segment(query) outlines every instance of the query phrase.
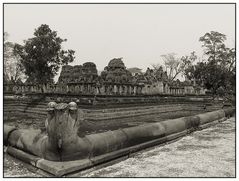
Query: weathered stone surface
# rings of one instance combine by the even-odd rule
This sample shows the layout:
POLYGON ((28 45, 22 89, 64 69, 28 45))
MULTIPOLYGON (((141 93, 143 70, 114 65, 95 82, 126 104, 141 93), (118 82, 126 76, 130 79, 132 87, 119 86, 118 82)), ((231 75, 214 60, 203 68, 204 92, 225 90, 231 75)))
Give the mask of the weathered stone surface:
POLYGON ((77 83, 84 83, 91 82, 91 83, 97 80, 98 76, 96 66, 93 62, 87 62, 82 65, 77 65, 73 66, 67 65, 63 66, 62 69, 60 76, 58 80, 58 84, 77 83))
POLYGON ((127 156, 127 158, 130 152, 130 148, 125 148, 123 149, 117 150, 112 152, 97 156, 90 158, 90 159, 94 165, 96 165, 108 162, 109 161, 110 161, 123 156, 127 156))
POLYGON ((235 112, 235 109, 233 108, 226 108, 224 109, 225 113, 225 116, 228 117, 232 117, 235 112))
POLYGON ((103 72, 101 73, 101 77, 103 81, 113 83, 119 83, 123 84, 128 83, 132 83, 132 75, 126 68, 122 60, 122 58, 114 58, 109 62, 108 66, 105 67, 103 72))
POLYGON ((124 148, 125 147, 128 140, 127 135, 125 135, 125 133, 120 130, 116 130, 114 131, 110 131, 102 133, 87 135, 86 138, 91 144, 91 152, 90 156, 93 157, 99 155, 101 155, 107 153, 124 148))
POLYGON ((17 129, 16 128, 15 126, 11 126, 5 125, 4 128, 4 135, 3 136, 5 145, 8 141, 8 137, 9 138, 11 132, 17 129))
POLYGON ((7 149, 7 153, 21 160, 34 166, 36 166, 36 162, 41 159, 41 158, 27 153, 23 151, 10 146, 7 149))
POLYGON ((199 129, 204 129, 217 124, 219 121, 220 120, 213 120, 215 121, 204 123, 206 124, 201 124, 199 127, 199 129))
POLYGON ((184 119, 186 128, 188 129, 193 128, 197 128, 199 126, 200 122, 200 118, 197 116, 191 116, 189 117, 185 117, 184 119))
POLYGON ((181 132, 187 129, 186 126, 184 119, 185 118, 177 118, 179 119, 174 119, 161 122, 161 123, 165 128, 165 134, 166 136, 172 134, 176 133, 181 132))
POLYGON ((127 145, 131 145, 130 146, 134 145, 151 140, 165 136, 165 130, 164 126, 160 123, 152 123, 154 124, 144 125, 132 128, 126 128, 121 130, 126 134, 128 139, 127 141, 127 145))
POLYGON ((39 160, 38 160, 36 164, 37 167, 45 171, 55 175, 56 176, 62 176, 68 173, 75 172, 73 171, 78 171, 82 169, 84 169, 93 165, 91 161, 88 159, 77 160, 73 161, 61 162, 56 162, 43 159, 39 160))
POLYGON ((209 122, 211 122, 215 120, 220 119, 224 117, 225 117, 225 113, 224 110, 217 110, 219 111, 215 111, 202 114, 197 115, 200 119, 200 124, 205 124, 209 122))
POLYGON ((179 138, 187 134, 187 130, 186 130, 176 133, 166 136, 167 141, 169 141, 173 140, 177 138, 179 138))

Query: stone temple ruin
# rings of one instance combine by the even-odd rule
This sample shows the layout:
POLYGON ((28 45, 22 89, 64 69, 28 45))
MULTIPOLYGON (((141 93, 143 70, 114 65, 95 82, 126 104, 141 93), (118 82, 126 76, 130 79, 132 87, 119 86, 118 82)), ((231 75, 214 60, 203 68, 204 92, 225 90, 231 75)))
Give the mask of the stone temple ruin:
POLYGON ((152 70, 154 69, 147 68, 147 71, 143 74, 132 74, 125 66, 121 58, 115 58, 110 60, 108 64, 101 73, 102 74, 98 75, 98 71, 96 65, 92 62, 87 62, 82 65, 77 65, 73 66, 67 65, 63 66, 57 84, 49 83, 41 85, 37 85, 33 82, 28 80, 24 83, 20 82, 4 81, 4 92, 14 92, 18 94, 39 93, 50 93, 84 95, 117 95, 121 96, 144 95, 201 95, 205 94, 205 90, 199 86, 192 84, 191 82, 169 81, 167 74, 161 66, 157 71, 152 70))
POLYGON ((20 81, 4 80, 4 152, 28 164, 39 174, 50 177, 79 177, 82 171, 99 167, 131 157, 134 153, 143 149, 172 141, 196 130, 200 130, 223 121, 234 114, 235 108, 231 105, 227 105, 221 100, 214 100, 200 87, 189 82, 171 81, 162 67, 155 71, 149 68, 145 73, 132 73, 126 67, 121 58, 113 58, 99 75, 95 63, 87 62, 82 65, 69 66, 63 66, 57 84, 49 83, 38 85, 29 79, 24 83, 20 81), (34 129, 30 128, 34 124, 34 129))
POLYGON ((96 82, 98 78, 98 76, 96 66, 95 64, 91 62, 87 62, 82 65, 78 65, 74 66, 66 65, 62 67, 62 70, 59 78, 57 83, 59 84, 76 83, 89 83, 96 82))

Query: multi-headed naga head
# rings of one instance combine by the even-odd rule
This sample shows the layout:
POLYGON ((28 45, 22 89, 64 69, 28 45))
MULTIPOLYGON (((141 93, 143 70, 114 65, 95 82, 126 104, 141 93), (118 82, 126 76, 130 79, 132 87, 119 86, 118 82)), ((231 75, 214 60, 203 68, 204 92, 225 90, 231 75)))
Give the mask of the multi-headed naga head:
POLYGON ((77 134, 81 120, 83 119, 83 113, 81 110, 77 109, 77 105, 75 102, 71 102, 68 104, 64 103, 60 103, 58 104, 54 102, 49 102, 51 103, 48 103, 47 111, 46 128, 50 143, 59 149, 60 149, 64 146, 62 145, 67 145, 68 143, 72 143, 76 140, 78 136, 77 134))

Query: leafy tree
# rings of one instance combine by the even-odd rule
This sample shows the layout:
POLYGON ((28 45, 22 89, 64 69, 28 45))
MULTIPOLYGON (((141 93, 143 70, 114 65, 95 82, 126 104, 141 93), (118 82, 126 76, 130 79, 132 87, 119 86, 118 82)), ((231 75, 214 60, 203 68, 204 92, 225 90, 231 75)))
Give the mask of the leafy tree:
POLYGON ((206 88, 211 91, 213 95, 218 95, 222 96, 223 91, 224 92, 224 96, 230 94, 234 92, 235 94, 235 79, 236 75, 235 66, 235 49, 227 48, 224 43, 226 39, 226 35, 216 32, 212 31, 209 33, 207 33, 198 40, 204 44, 201 46, 205 47, 204 52, 206 56, 207 54, 207 59, 197 63, 196 65, 190 66, 186 69, 187 74, 187 78, 196 80, 197 83, 204 86, 206 88))
POLYGON ((53 78, 57 73, 61 65, 66 65, 74 60, 74 52, 76 51, 70 50, 62 50, 62 43, 68 40, 64 39, 57 36, 57 32, 50 29, 48 25, 44 24, 35 30, 33 38, 29 38, 28 40, 24 41, 24 45, 18 45, 20 44, 15 45, 14 50, 15 54, 19 55, 21 62, 25 69, 25 73, 28 77, 28 81, 36 83, 42 83, 53 82, 53 78))
POLYGON ((181 57, 181 70, 183 74, 186 77, 184 78, 189 78, 191 80, 192 78, 191 71, 190 71, 193 67, 193 63, 197 60, 197 56, 194 50, 188 57, 188 55, 184 56, 181 57))
POLYGON ((202 47, 205 47, 204 52, 204 54, 208 56, 208 61, 216 63, 217 62, 223 61, 223 56, 222 52, 224 52, 226 48, 224 42, 226 39, 226 35, 223 34, 218 32, 212 31, 210 33, 206 33, 204 36, 200 37, 199 41, 203 43, 202 47))
POLYGON ((18 55, 14 54, 14 43, 7 41, 9 34, 6 32, 4 32, 4 80, 6 80, 6 81, 10 79, 14 81, 15 82, 24 78, 23 68, 19 59, 18 55))

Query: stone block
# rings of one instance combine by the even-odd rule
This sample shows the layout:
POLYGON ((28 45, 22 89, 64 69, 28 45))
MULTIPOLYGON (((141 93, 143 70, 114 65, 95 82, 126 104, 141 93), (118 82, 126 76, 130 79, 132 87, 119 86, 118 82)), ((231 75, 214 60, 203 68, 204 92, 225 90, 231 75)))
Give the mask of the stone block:
POLYGON ((124 149, 116 150, 116 151, 104 154, 105 155, 101 155, 94 157, 90 158, 90 159, 94 165, 102 164, 103 163, 107 162, 111 160, 113 160, 120 157, 128 155, 130 152, 130 148, 126 148, 124 149))
POLYGON ((126 134, 128 139, 127 140, 127 145, 130 146, 138 144, 158 138, 163 137, 165 134, 165 130, 164 126, 159 123, 152 123, 154 124, 143 125, 135 127, 127 128, 122 129, 122 131, 126 134))
POLYGON ((218 122, 219 124, 219 120, 214 120, 214 121, 203 124, 199 126, 199 128, 200 130, 205 129, 212 126, 217 124, 218 122))
POLYGON ((225 117, 225 112, 223 110, 219 110, 217 111, 209 112, 197 115, 200 119, 200 124, 204 124, 220 119, 224 117, 225 117))
POLYGON ((226 108, 224 109, 225 115, 226 117, 230 117, 233 116, 234 112, 235 114, 235 108, 226 108))
POLYGON ((7 150, 7 153, 12 156, 21 160, 34 166, 36 166, 36 162, 40 159, 41 159, 41 158, 27 153, 23 151, 10 146, 9 146, 7 150))
POLYGON ((181 132, 187 129, 184 118, 177 118, 179 119, 175 119, 167 120, 160 123, 165 127, 165 134, 166 136, 172 134, 176 133, 181 132))
POLYGON ((186 128, 189 129, 198 127, 200 123, 200 118, 197 116, 191 116, 189 117, 185 117, 184 119, 186 128))
POLYGON ((125 147, 127 140, 127 136, 121 130, 118 130, 114 131, 109 131, 102 133, 95 134, 89 135, 86 136, 86 139, 88 139, 92 146, 91 152, 90 155, 92 156, 96 156, 102 154, 103 154, 121 149, 125 147))
POLYGON ((88 159, 77 160, 73 161, 60 162, 56 162, 43 159, 41 159, 37 161, 36 166, 37 167, 58 177, 62 176, 66 174, 81 170, 93 166, 92 162, 88 159))
POLYGON ((169 141, 174 140, 174 139, 179 138, 186 135, 187 134, 187 130, 184 130, 184 131, 173 134, 166 136, 168 142, 169 141))
POLYGON ((130 147, 130 150, 129 157, 139 151, 150 147, 165 143, 167 142, 167 138, 165 136, 161 138, 160 138, 145 142, 146 143, 143 143, 130 147))
POLYGON ((81 177, 86 174, 91 172, 105 167, 110 166, 119 162, 126 160, 128 157, 128 155, 124 156, 122 156, 118 158, 108 161, 104 163, 98 164, 100 165, 95 165, 94 167, 84 170, 74 173, 67 174, 66 177, 81 177))

